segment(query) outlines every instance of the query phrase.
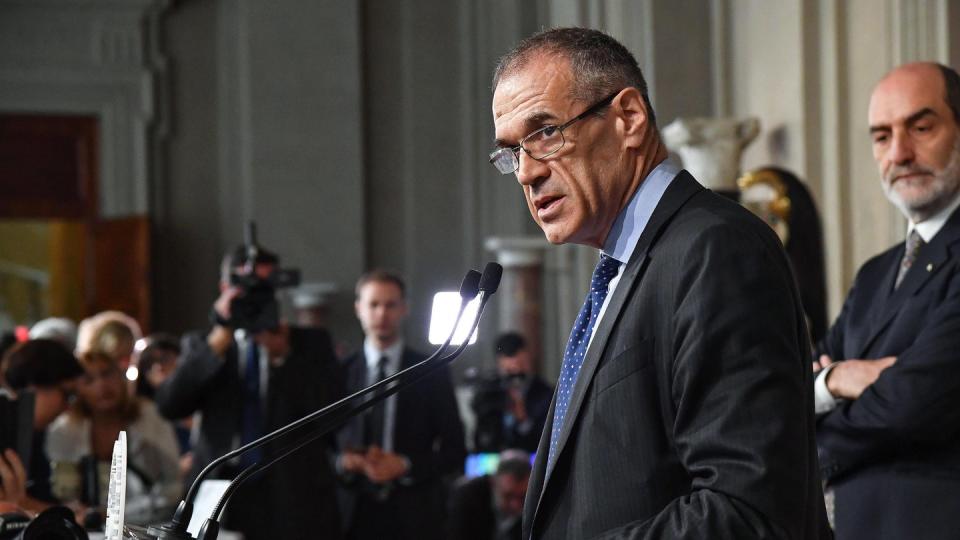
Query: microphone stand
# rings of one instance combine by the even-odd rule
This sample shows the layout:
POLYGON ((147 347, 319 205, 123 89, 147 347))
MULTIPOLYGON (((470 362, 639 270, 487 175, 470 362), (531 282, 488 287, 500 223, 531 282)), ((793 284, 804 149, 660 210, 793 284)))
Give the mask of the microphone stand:
MULTIPOLYGON (((298 445, 293 449, 270 461, 264 468, 328 432, 353 414, 366 409, 402 388, 406 388, 410 384, 399 384, 396 389, 371 399, 365 399, 391 384, 401 377, 416 370, 439 357, 451 341, 467 304, 480 292, 487 298, 495 292, 498 285, 502 268, 494 263, 488 263, 482 275, 474 270, 468 271, 460 287, 461 304, 451 333, 443 344, 426 360, 310 414, 223 455, 209 464, 200 472, 176 510, 171 521, 160 526, 150 526, 147 532, 158 540, 194 540, 186 530, 193 513, 193 502, 202 479, 218 466, 246 452, 260 447, 315 421, 322 421, 322 432, 298 445), (360 399, 366 401, 355 406, 360 399)), ((243 475, 242 481, 259 470, 257 463, 242 471, 233 482, 243 475), (242 475, 254 467, 250 474, 242 475)), ((462 344, 452 357, 456 356, 466 346, 462 344)), ((417 377, 413 382, 419 381, 426 373, 417 377)), ((212 538, 216 538, 216 531, 212 531, 212 538)), ((481 298, 481 306, 487 302, 481 298)))

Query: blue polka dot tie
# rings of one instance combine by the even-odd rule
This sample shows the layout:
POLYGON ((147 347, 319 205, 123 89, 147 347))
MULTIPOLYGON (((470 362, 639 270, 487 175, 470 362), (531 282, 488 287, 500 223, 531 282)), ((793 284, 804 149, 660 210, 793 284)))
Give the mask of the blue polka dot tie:
POLYGON ((565 351, 558 385, 549 452, 549 462, 554 459, 556 447, 574 386, 588 346, 598 316, 608 293, 608 286, 611 280, 619 271, 620 261, 606 255, 602 255, 592 275, 590 290, 573 326, 565 351))

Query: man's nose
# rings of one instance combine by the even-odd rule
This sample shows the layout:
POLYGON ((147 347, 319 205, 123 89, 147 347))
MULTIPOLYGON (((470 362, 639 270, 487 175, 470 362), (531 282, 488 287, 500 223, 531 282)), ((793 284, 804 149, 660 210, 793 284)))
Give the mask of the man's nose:
POLYGON ((534 185, 549 175, 550 169, 544 161, 535 159, 529 156, 526 152, 521 150, 518 156, 519 165, 516 174, 517 179, 520 184, 525 186, 530 185, 534 185))
POLYGON ((915 159, 915 150, 914 143, 907 133, 893 133, 892 140, 888 152, 888 156, 891 162, 896 165, 902 165, 912 163, 915 159))

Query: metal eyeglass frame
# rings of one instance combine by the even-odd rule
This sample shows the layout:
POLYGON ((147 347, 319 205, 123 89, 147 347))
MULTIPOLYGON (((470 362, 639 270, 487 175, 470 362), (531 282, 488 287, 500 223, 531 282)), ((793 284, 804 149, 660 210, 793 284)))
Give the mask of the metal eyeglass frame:
POLYGON ((501 174, 506 175, 516 172, 519 168, 519 153, 521 149, 529 156, 534 159, 540 160, 556 153, 564 146, 565 142, 563 131, 574 123, 595 113, 604 107, 608 106, 612 101, 622 90, 618 90, 594 104, 580 114, 559 126, 551 125, 546 125, 530 133, 521 139, 518 145, 510 147, 503 147, 495 149, 489 156, 489 161, 501 174), (524 147, 525 141, 550 129, 556 129, 560 135, 560 144, 552 150, 542 155, 536 156, 524 147), (506 170, 497 165, 502 156, 508 152, 511 157, 512 169, 506 170))

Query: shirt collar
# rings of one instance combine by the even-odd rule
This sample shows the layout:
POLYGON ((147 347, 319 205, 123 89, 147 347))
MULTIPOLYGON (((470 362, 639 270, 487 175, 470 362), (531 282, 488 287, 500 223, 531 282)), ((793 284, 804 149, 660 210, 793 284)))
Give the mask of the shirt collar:
POLYGON ((960 204, 960 192, 954 196, 953 201, 946 207, 931 217, 919 223, 914 223, 908 220, 907 237, 912 230, 916 230, 925 243, 930 243, 935 236, 942 228, 960 204))
POLYGON ((607 255, 623 263, 628 263, 640 237, 662 196, 672 180, 682 170, 668 158, 656 166, 640 184, 627 205, 617 217, 605 241, 602 253, 607 255))
POLYGON ((380 350, 369 338, 365 338, 364 343, 364 353, 368 370, 371 372, 377 369, 377 365, 379 361, 383 356, 387 356, 387 371, 392 373, 398 370, 400 363, 400 358, 405 344, 401 338, 395 343, 384 350, 380 350))

